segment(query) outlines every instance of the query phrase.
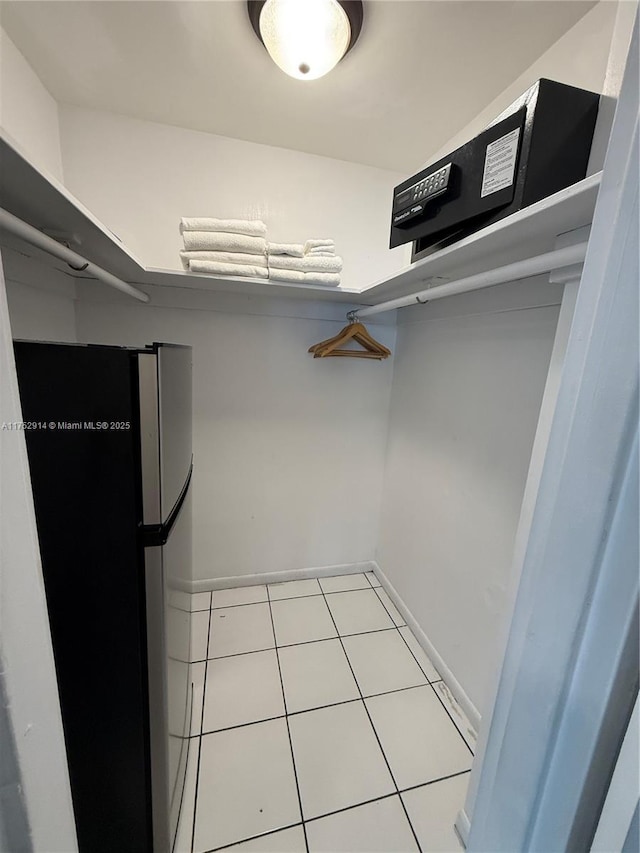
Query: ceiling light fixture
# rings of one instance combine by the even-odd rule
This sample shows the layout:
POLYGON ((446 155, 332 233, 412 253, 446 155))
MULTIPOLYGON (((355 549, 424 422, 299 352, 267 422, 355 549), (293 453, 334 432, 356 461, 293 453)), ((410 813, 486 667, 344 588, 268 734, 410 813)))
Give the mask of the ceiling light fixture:
POLYGON ((332 70, 356 42, 362 26, 363 16, 363 5, 361 0, 248 0, 249 17, 254 30, 273 60, 279 68, 292 77, 302 80, 318 79, 332 70))

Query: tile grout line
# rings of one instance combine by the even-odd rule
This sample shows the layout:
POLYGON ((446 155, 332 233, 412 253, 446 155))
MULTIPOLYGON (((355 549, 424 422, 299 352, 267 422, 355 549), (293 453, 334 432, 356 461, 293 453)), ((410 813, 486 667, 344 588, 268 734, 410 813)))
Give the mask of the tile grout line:
MULTIPOLYGON (((223 609, 227 609, 235 607, 250 606, 256 604, 264 604, 270 602, 287 601, 310 597, 316 597, 320 595, 331 595, 340 594, 348 592, 361 592, 370 589, 376 589, 381 587, 373 587, 367 578, 368 586, 342 590, 337 590, 326 592, 323 591, 320 585, 321 592, 271 599, 269 595, 266 599, 259 601, 253 601, 216 607, 212 607, 213 610, 223 609)), ((302 580, 324 580, 325 578, 310 578, 302 580)), ((205 608, 201 610, 185 611, 186 612, 204 612, 205 608)), ((242 589, 242 587, 234 587, 228 589, 242 589)), ((266 589, 270 585, 264 585, 266 589)), ((213 590, 220 592, 225 590, 213 590)), ((301 581, 291 581, 296 583, 301 581)))
MULTIPOLYGON (((185 804, 185 795, 187 787, 187 780, 192 746, 191 727, 193 716, 194 693, 195 693, 193 681, 189 678, 191 689, 190 693, 191 699, 189 706, 189 734, 187 738, 187 755, 185 763, 185 770, 176 825, 175 831, 173 834, 170 851, 174 851, 180 830, 183 815, 182 810, 185 804)), ((190 664, 189 666, 189 674, 190 672, 190 664)))
POLYGON ((360 696, 364 709, 386 765, 391 779, 406 817, 418 849, 419 853, 423 852, 419 841, 402 798, 395 778, 379 737, 372 720, 359 684, 344 645, 342 636, 341 636, 325 595, 323 591, 323 597, 338 636, 341 646, 360 696))
MULTIPOLYGON (((347 634, 343 636, 359 636, 363 634, 376 633, 383 631, 397 630, 403 642, 423 674, 427 682, 433 689, 439 702, 445 711, 457 732, 464 742, 471 755, 476 756, 446 705, 433 685, 442 679, 431 680, 425 671, 400 630, 403 627, 407 627, 406 622, 401 625, 396 625, 394 618, 377 592, 378 589, 385 589, 381 586, 374 587, 367 575, 369 573, 364 573, 370 589, 375 593, 378 600, 393 623, 392 627, 354 634, 347 634)), ((284 601, 294 601, 300 599, 322 595, 328 607, 326 596, 355 592, 367 591, 363 589, 349 590, 341 590, 329 593, 325 593, 320 583, 320 579, 315 578, 321 591, 317 593, 301 596, 295 596, 288 598, 275 599, 275 602, 284 601)), ((213 608, 213 592, 211 592, 210 617, 214 609, 227 609, 236 607, 251 606, 258 604, 269 604, 271 612, 271 600, 269 592, 269 585, 265 585, 267 601, 261 602, 251 602, 244 604, 230 605, 226 608, 213 608)), ((267 651, 271 649, 259 649, 246 652, 242 652, 210 659, 223 659, 263 651, 267 651)), ((327 638, 299 643, 288 644, 282 648, 325 641, 327 638)), ((193 661, 189 663, 197 663, 203 661, 193 661)), ((205 612, 203 611, 191 611, 195 612, 205 612)))
POLYGON ((469 751, 473 759, 475 759, 475 754, 467 742, 465 738, 459 728, 450 712, 443 701, 435 687, 430 682, 430 686, 455 729, 469 751))
MULTIPOLYGON (((437 682, 431 680, 420 664, 416 656, 400 630, 401 627, 408 627, 405 622, 399 626, 395 624, 395 620, 382 599, 376 591, 377 598, 393 622, 396 629, 401 639, 426 679, 427 685, 431 687, 432 689, 456 730, 473 756, 475 757, 474 753, 467 742, 452 716, 439 695, 437 690, 432 685, 437 682)), ((372 587, 373 590, 381 589, 383 587, 372 587)))
MULTIPOLYGON (((381 586, 378 582, 378 587, 374 586, 371 580, 368 576, 369 573, 365 573, 365 576, 369 584, 370 588, 375 589, 381 586)), ((375 578, 375 573, 371 571, 371 575, 373 573, 375 578)))
MULTIPOLYGON (((288 717, 331 707, 362 701, 370 723, 388 769, 396 791, 390 794, 340 809, 308 819, 313 821, 393 796, 398 795, 403 809, 419 849, 421 850, 416 834, 401 796, 401 793, 423 787, 470 772, 464 771, 416 785, 400 790, 395 780, 390 766, 365 702, 365 697, 358 682, 345 649, 342 636, 339 632, 328 603, 327 596, 352 592, 367 591, 363 588, 351 590, 339 590, 329 593, 324 592, 318 578, 316 580, 321 592, 310 595, 294 596, 287 598, 275 599, 276 602, 296 600, 300 598, 315 597, 322 595, 337 633, 337 637, 306 641, 302 643, 293 643, 286 646, 278 646, 275 631, 275 627, 268 585, 265 585, 267 597, 267 602, 253 602, 236 605, 231 605, 227 607, 249 606, 260 603, 269 605, 269 609, 278 667, 285 712, 284 718, 286 722, 292 759, 300 812, 301 816, 301 824, 292 824, 288 827, 283 827, 226 845, 222 847, 212 849, 221 850, 227 847, 300 825, 303 830, 306 848, 308 853, 308 842, 302 805, 288 717), (298 711, 291 712, 287 711, 283 680, 279 657, 279 648, 284 648, 320 642, 326 642, 333 638, 339 640, 359 693, 359 699, 350 700, 298 711)), ((191 848, 192 853, 195 846, 195 838, 202 738, 206 734, 214 733, 204 731, 204 719, 208 662, 215 658, 209 658, 208 653, 211 645, 212 618, 214 609, 213 604, 213 592, 210 592, 210 599, 207 641, 207 656, 204 661, 194 661, 189 663, 205 663, 201 717, 200 734, 190 737, 190 741, 195 737, 199 737, 194 804, 194 811, 191 848)), ((344 636, 361 636, 371 633, 380 633, 384 631, 397 630, 403 642, 425 678, 427 683, 434 691, 440 703, 450 719, 456 730, 473 756, 473 752, 438 693, 433 685, 442 679, 430 681, 413 651, 400 630, 405 624, 398 626, 377 591, 380 587, 374 587, 365 572, 368 587, 374 591, 383 608, 393 623, 392 627, 344 636)), ((427 685, 412 685, 412 686, 370 695, 366 698, 404 691, 427 685)), ((257 720, 216 731, 224 731, 258 723, 267 720, 257 720)), ((265 649, 223 656, 219 659, 272 650, 265 649)), ((282 719, 282 717, 273 717, 268 720, 282 719)), ((192 615, 201 611, 190 611, 192 615)), ((219 610, 228 608, 214 608, 219 610)))
MULTIPOLYGON (((401 626, 396 625, 392 615, 388 610, 380 596, 376 593, 378 599, 389 616, 394 623, 395 627, 404 643, 427 680, 428 684, 432 689, 441 705, 445 711, 456 731, 462 739, 474 759, 476 755, 469 745, 466 739, 460 730, 454 719, 433 684, 436 683, 431 681, 419 662, 399 628, 402 627, 407 627, 406 622, 401 626)), ((376 587, 372 587, 375 592, 376 587)))
POLYGON ((387 799, 425 787, 429 787, 438 783, 469 774, 471 770, 465 770, 426 782, 400 789, 398 793, 394 792, 325 813, 298 823, 292 824, 232 842, 219 847, 209 849, 204 853, 216 853, 234 846, 270 836, 299 826, 303 827, 304 823, 314 822, 387 799))
MULTIPOLYGON (((202 733, 204 726, 204 717, 206 697, 206 687, 208 663, 208 657, 204 660, 205 666, 203 682, 202 700, 202 704, 200 724, 200 733, 198 736, 198 752, 196 770, 196 778, 194 795, 193 825, 192 830, 190 852, 194 853, 197 815, 197 810, 200 768, 202 745, 202 733)), ((211 639, 213 594, 211 591, 207 637, 207 643, 206 654, 208 655, 209 646, 211 639)))
POLYGON ((328 812, 309 819, 307 822, 312 822, 320 820, 348 811, 383 800, 405 793, 413 791, 419 788, 425 787, 470 773, 470 769, 445 776, 426 782, 400 789, 396 792, 392 792, 388 794, 328 812))
POLYGON ((288 825, 256 835, 244 838, 216 848, 210 848, 202 853, 218 853, 218 851, 223 851, 240 844, 243 844, 263 838, 298 827, 298 826, 302 827, 304 832, 303 822, 301 820, 300 822, 288 825))
MULTIPOLYGON (((428 684, 436 683, 431 681, 429 677, 420 663, 420 662, 415 654, 398 626, 395 626, 401 638, 406 647, 418 666, 423 673, 426 679, 428 684)), ((405 625, 400 627, 408 627, 405 625)), ((411 629, 409 628, 409 632, 411 629)))
MULTIPOLYGON (((275 646, 266 648, 252 650, 245 652, 241 652, 224 655, 207 659, 211 660, 222 660, 238 656, 273 650, 275 646)), ((295 646, 306 645, 321 642, 332 639, 336 639, 336 637, 327 637, 314 640, 304 641, 300 643, 289 643, 278 646, 278 648, 291 648, 295 646)), ((377 633, 394 630, 396 626, 380 629, 375 629, 372 631, 358 632, 354 634, 344 634, 345 637, 362 636, 366 634, 377 633)), ((206 659, 199 659, 194 661, 181 661, 179 662, 192 664, 199 663, 204 663, 206 659)))
POLYGON ((302 824, 306 853, 309 853, 309 848, 304 820, 301 796, 291 734, 287 712, 286 698, 279 656, 275 626, 268 587, 267 588, 267 595, 271 622, 274 639, 274 643, 280 681, 285 715, 285 722, 287 730, 297 795, 298 799, 299 811, 302 824))
POLYGON ((427 682, 430 687, 433 683, 425 671, 417 657, 409 645, 400 628, 405 627, 410 631, 412 631, 406 623, 406 622, 399 626, 395 624, 395 621, 385 605, 384 601, 378 595, 378 599, 387 613, 394 623, 395 628, 398 632, 402 641, 413 658, 420 670, 423 674, 427 682))
MULTIPOLYGON (((431 687, 454 727, 457 732, 471 753, 471 754, 475 759, 475 754, 467 742, 441 698, 434 685, 443 681, 440 677, 439 680, 431 681, 418 660, 416 656, 403 635, 398 626, 395 626, 402 640, 427 680, 427 684, 431 687)), ((409 627, 405 625, 399 627, 409 627)))
MULTIPOLYGON (((375 593, 378 600, 385 610, 385 611, 397 629, 401 627, 407 627, 406 622, 402 622, 402 624, 398 625, 394 617, 381 597, 378 591, 383 588, 377 587, 372 589, 375 593)), ((401 618, 402 616, 393 603, 387 593, 387 596, 401 618)))
POLYGON ((187 613, 192 615, 199 612, 207 612, 208 608, 197 608, 193 610, 181 607, 178 607, 174 605, 168 605, 169 610, 175 610, 183 613, 187 613))
MULTIPOLYGON (((349 592, 356 592, 365 591, 361 589, 349 590, 341 590, 331 593, 325 593, 317 579, 321 592, 310 596, 296 596, 285 599, 274 599, 278 601, 287 601, 305 598, 322 596, 325 602, 338 636, 334 638, 306 641, 302 643, 294 643, 279 647, 276 640, 271 601, 267 586, 267 602, 251 602, 251 604, 268 603, 274 640, 282 693, 285 710, 285 717, 289 739, 301 818, 301 823, 296 823, 248 838, 244 838, 216 848, 212 848, 208 853, 213 853, 213 850, 222 850, 234 845, 266 836, 298 826, 302 826, 308 853, 308 844, 305 825, 306 821, 302 811, 302 804, 296 769, 288 717, 336 706, 362 701, 370 723, 388 769, 396 791, 389 794, 329 812, 309 819, 309 821, 315 821, 336 814, 398 795, 404 812, 419 849, 421 849, 415 832, 402 798, 400 794, 420 788, 429 786, 471 772, 468 770, 462 771, 405 788, 400 790, 391 771, 390 766, 365 702, 365 697, 361 690, 351 664, 330 608, 326 596, 349 592), (284 690, 284 683, 280 666, 279 649, 319 642, 328 642, 330 639, 338 639, 346 658, 359 694, 360 698, 320 706, 292 712, 287 712, 284 690)), ((199 738, 197 763, 192 838, 191 849, 192 853, 195 845, 195 834, 200 767, 200 756, 202 745, 202 737, 213 732, 204 732, 204 720, 206 689, 206 682, 209 657, 208 652, 211 645, 211 638, 213 609, 213 592, 210 592, 210 599, 209 618, 207 636, 207 658, 203 661, 194 661, 190 663, 205 663, 205 670, 202 700, 200 734, 190 737, 190 741, 195 737, 199 738)), ((431 682, 399 629, 405 625, 398 626, 376 591, 376 596, 394 624, 391 628, 378 629, 345 636, 360 636, 372 633, 380 633, 384 631, 397 630, 409 652, 425 677, 427 682, 431 686, 444 709, 473 756, 473 752, 467 743, 433 685, 442 679, 431 682)), ((374 694, 366 698, 411 690, 424 685, 411 685, 411 686, 374 694)), ((250 722, 218 730, 216 731, 224 731, 249 725, 253 725, 266 720, 255 720, 250 722)), ((269 649, 242 652, 235 655, 226 655, 221 659, 248 654, 253 654, 260 651, 271 651, 269 649)), ((374 591, 379 588, 373 586, 365 572, 369 586, 374 591)), ((282 719, 282 717, 272 717, 268 720, 282 719)), ((244 605, 229 605, 233 607, 248 606, 244 605)), ((201 611, 190 611, 192 615, 201 611)))
POLYGON ((421 783, 403 788, 399 793, 408 793, 421 788, 426 787, 471 773, 471 769, 449 774, 427 782, 421 783))
POLYGON ((432 689, 457 732, 469 750, 472 756, 475 757, 475 754, 467 742, 450 712, 443 701, 438 692, 433 686, 433 684, 429 678, 420 665, 420 664, 400 630, 400 627, 408 627, 405 622, 402 626, 395 625, 395 621, 393 617, 386 607, 383 601, 378 594, 378 599, 389 616, 392 620, 402 640, 406 646, 423 673, 426 679, 428 684, 432 689))
MULTIPOLYGON (((429 685, 432 684, 427 674, 424 670, 413 651, 400 630, 401 627, 407 627, 406 622, 399 626, 395 622, 394 618, 387 608, 384 602, 376 591, 376 595, 380 603, 383 607, 394 624, 395 629, 398 633, 401 639, 416 663, 429 685)), ((372 587, 374 591, 383 587, 372 587)))
MULTIPOLYGON (((428 684, 417 684, 391 690, 370 694, 360 697, 308 708, 296 711, 287 711, 283 714, 270 717, 257 719, 218 729, 203 731, 201 735, 223 732, 245 727, 259 723, 272 721, 286 717, 297 716, 307 713, 357 702, 367 698, 375 698, 400 692, 422 688, 428 686, 428 684)), ((327 641, 330 642, 339 638, 335 637, 327 641)), ((276 651, 274 648, 266 651, 276 651)), ((194 738, 200 736, 194 734, 194 738)))

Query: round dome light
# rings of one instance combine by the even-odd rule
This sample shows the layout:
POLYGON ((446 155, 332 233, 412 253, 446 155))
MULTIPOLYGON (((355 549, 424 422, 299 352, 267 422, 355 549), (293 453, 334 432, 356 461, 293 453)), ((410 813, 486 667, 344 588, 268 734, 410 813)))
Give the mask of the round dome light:
POLYGON ((336 0, 267 0, 262 3, 249 2, 249 11, 252 24, 274 62, 289 76, 302 80, 318 79, 333 69, 354 43, 359 33, 362 21, 362 3, 341 3, 336 0))

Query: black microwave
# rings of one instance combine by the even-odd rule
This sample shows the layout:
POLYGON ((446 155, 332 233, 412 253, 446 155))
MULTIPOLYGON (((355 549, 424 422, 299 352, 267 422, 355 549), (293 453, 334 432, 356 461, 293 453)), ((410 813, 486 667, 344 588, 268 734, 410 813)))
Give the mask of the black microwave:
POLYGON ((580 180, 585 178, 598 109, 600 95, 546 79, 540 79, 481 133, 472 140, 394 188, 392 209, 390 249, 412 241, 414 261, 522 208, 526 207, 580 180))

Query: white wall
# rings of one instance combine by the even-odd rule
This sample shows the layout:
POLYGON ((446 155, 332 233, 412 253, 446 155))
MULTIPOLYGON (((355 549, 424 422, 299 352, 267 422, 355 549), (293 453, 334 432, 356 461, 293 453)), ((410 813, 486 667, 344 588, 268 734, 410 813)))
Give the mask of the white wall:
POLYGON ((399 312, 378 562, 476 709, 482 712, 485 686, 494 665, 495 650, 504 608, 514 541, 528 466, 558 315, 559 287, 537 282, 517 284, 461 296, 399 312))
POLYGON ((0 126, 25 152, 38 168, 62 181, 63 177, 57 103, 49 93, 26 60, 0 26, 0 126))
POLYGON ((604 78, 597 122, 590 156, 589 171, 597 171, 603 167, 614 115, 621 87, 638 6, 638 0, 622 0, 616 4, 617 10, 611 38, 608 61, 604 78))
MULTIPOLYGON (((2 429, 0 433, 0 615, 0 695, 7 701, 4 713, 8 718, 8 727, 1 725, 3 738, 13 737, 19 770, 12 763, 6 742, 0 743, 0 808, 4 813, 0 832, 11 845, 7 849, 72 853, 77 847, 62 727, 31 490, 24 433, 20 430, 2 429), (21 807, 25 810, 30 838, 25 837, 25 827, 20 815, 21 807)), ((0 422, 22 421, 12 345, 12 336, 4 291, 4 279, 0 262, 0 422)))
POLYGON ((180 216, 206 215, 222 218, 261 218, 267 223, 269 239, 279 242, 302 242, 310 238, 333 238, 344 261, 343 286, 359 288, 402 267, 407 257, 406 249, 388 250, 390 206, 393 188, 404 176, 391 172, 328 158, 125 117, 109 113, 61 105, 61 131, 66 186, 148 266, 182 269, 178 253, 182 243, 178 230, 180 216))
POLYGON ((13 338, 71 342, 76 341, 75 315, 75 288, 74 279, 55 268, 4 246, 0 248, 5 274, 7 298, 13 338))
MULTIPOLYGON (((277 310, 279 315, 238 313, 247 306, 227 294, 200 294, 200 310, 141 306, 115 296, 112 303, 91 301, 82 294, 77 304, 78 340, 100 343, 140 345, 156 340, 193 345, 194 379, 194 577, 203 579, 373 560, 380 507, 392 367, 391 359, 383 363, 357 359, 312 359, 307 347, 336 333, 344 324, 344 310, 291 301, 271 309, 260 300, 250 300, 254 312, 277 310)), ((393 348, 394 327, 375 326, 375 335, 393 348)))
MULTIPOLYGON (((132 344, 163 340, 194 345, 194 451, 196 455, 194 541, 196 579, 356 562, 373 559, 377 535, 392 366, 360 360, 314 361, 307 353, 308 346, 335 333, 344 323, 345 309, 285 300, 263 307, 263 300, 231 297, 188 291, 182 308, 138 308, 130 300, 100 303, 87 296, 74 305, 71 294, 29 287, 40 280, 32 273, 10 275, 9 293, 14 333, 22 337, 69 340, 79 341, 132 344)), ((295 241, 314 236, 333 236, 345 261, 344 284, 360 285, 400 266, 405 252, 388 252, 388 200, 399 175, 358 165, 65 106, 61 113, 66 185, 149 265, 179 268, 179 216, 201 213, 225 216, 259 216, 267 220, 273 240, 295 241)), ((394 329, 381 327, 380 339, 393 345, 394 329)))
MULTIPOLYGON (((428 159, 433 162, 468 141, 481 131, 526 90, 542 77, 597 92, 602 92, 605 88, 610 45, 619 5, 636 6, 635 0, 623 0, 620 4, 611 0, 601 0, 535 62, 441 149, 428 159)), ((633 22, 631 16, 627 16, 625 25, 630 35, 633 22)), ((592 170, 597 172, 602 163, 592 170)))

